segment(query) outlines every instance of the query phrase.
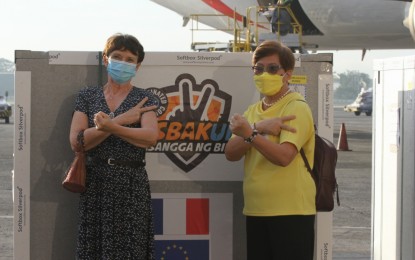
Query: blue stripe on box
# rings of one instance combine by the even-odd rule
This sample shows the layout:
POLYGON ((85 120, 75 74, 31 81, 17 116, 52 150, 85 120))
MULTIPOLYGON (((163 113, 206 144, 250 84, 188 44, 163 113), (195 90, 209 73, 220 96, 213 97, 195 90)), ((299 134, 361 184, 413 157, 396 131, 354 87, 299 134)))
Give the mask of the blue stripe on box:
POLYGON ((209 260, 209 240, 155 240, 155 253, 156 259, 177 260, 209 260))
POLYGON ((153 216, 154 226, 154 231, 155 235, 162 235, 163 233, 163 199, 152 199, 153 216))

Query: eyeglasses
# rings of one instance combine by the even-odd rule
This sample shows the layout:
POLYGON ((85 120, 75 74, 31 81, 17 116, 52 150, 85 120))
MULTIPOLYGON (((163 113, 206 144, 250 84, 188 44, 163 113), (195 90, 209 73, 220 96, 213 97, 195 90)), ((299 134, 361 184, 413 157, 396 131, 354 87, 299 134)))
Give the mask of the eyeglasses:
POLYGON ((120 54, 116 53, 114 54, 112 54, 107 58, 110 59, 118 61, 126 62, 132 64, 137 65, 137 59, 133 57, 128 56, 124 56, 120 54))
POLYGON ((269 73, 270 74, 276 74, 282 67, 280 65, 274 64, 270 64, 265 67, 263 66, 253 66, 252 69, 253 70, 255 75, 261 75, 265 71, 269 73))

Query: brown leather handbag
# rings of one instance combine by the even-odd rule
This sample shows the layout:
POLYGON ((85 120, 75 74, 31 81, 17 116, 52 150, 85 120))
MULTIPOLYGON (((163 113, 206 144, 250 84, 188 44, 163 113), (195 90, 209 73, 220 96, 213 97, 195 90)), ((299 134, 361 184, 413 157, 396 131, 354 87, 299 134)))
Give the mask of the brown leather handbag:
POLYGON ((84 147, 84 130, 79 132, 77 139, 77 145, 75 153, 75 157, 69 168, 67 170, 65 174, 65 178, 63 182, 62 181, 62 186, 67 190, 76 193, 83 193, 86 189, 85 183, 86 177, 86 157, 84 147))

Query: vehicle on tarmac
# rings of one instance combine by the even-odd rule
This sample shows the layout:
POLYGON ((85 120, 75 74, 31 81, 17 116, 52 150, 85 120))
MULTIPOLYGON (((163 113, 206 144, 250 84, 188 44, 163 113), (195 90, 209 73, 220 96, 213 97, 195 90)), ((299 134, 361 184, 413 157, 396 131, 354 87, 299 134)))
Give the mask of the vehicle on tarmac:
POLYGON ((362 90, 358 95, 354 102, 348 105, 344 106, 344 111, 349 112, 354 112, 355 115, 358 116, 362 113, 364 113, 368 116, 371 116, 372 114, 373 93, 373 92, 372 88, 371 88, 367 90, 362 90))
POLYGON ((10 121, 10 118, 12 114, 12 110, 11 105, 7 103, 5 98, 3 97, 5 96, 0 96, 0 119, 5 119, 5 123, 7 123, 7 125, 10 121))

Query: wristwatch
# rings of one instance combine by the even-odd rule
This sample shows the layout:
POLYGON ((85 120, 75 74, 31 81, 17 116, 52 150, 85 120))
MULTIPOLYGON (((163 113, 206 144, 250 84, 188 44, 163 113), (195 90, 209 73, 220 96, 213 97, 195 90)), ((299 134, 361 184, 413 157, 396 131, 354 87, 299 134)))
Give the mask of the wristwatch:
POLYGON ((244 142, 248 143, 252 143, 254 139, 258 134, 258 130, 254 128, 252 134, 248 137, 244 139, 244 142))

